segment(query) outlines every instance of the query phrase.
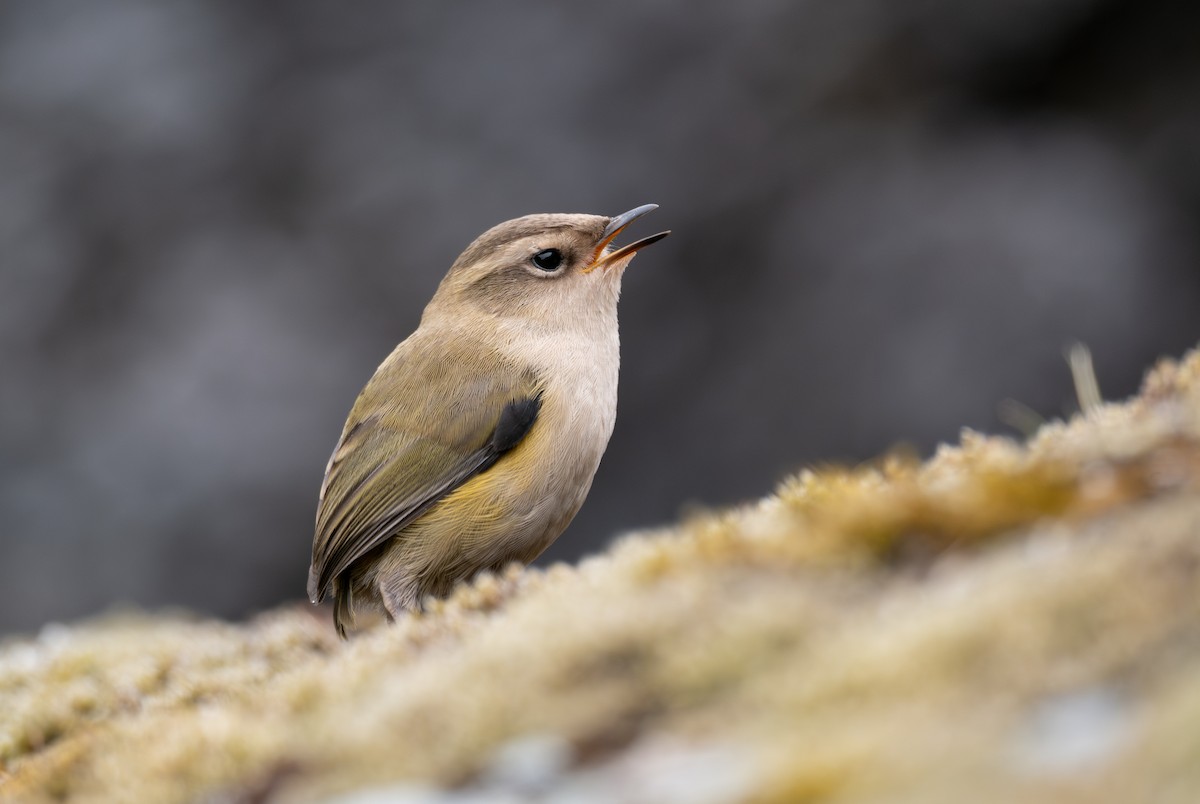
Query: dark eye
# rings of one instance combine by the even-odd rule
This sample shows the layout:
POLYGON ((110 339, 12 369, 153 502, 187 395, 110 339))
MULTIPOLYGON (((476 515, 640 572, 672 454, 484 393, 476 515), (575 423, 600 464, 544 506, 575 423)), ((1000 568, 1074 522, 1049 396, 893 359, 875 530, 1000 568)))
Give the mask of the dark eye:
POLYGON ((562 263, 562 254, 556 249, 547 249, 538 252, 533 255, 531 259, 534 265, 541 270, 548 272, 556 271, 562 263))

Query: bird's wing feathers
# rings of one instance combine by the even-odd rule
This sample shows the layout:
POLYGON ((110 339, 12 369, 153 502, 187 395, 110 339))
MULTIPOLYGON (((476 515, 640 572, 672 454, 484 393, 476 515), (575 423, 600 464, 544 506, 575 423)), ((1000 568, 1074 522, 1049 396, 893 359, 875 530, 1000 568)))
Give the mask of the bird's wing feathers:
POLYGON ((489 468, 528 434, 540 410, 541 389, 535 374, 505 364, 495 357, 481 359, 478 349, 442 343, 437 350, 425 349, 413 337, 398 347, 360 394, 327 468, 321 491, 307 592, 314 601, 324 598, 333 580, 369 551, 380 546, 469 478, 489 468))

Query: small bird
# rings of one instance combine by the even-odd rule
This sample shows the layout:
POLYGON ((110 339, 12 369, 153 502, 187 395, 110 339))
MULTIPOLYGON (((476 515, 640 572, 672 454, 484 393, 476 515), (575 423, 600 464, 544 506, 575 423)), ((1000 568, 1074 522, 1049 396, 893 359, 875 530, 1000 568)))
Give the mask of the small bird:
POLYGON ((613 217, 579 214, 536 214, 505 222, 480 235, 454 262, 425 309, 416 331, 394 349, 359 394, 328 464, 320 491, 307 593, 315 604, 332 594, 335 625, 343 639, 357 612, 385 610, 390 620, 419 607, 427 596, 445 596, 455 584, 485 570, 496 571, 512 561, 531 562, 564 531, 583 503, 615 424, 619 364, 618 301, 623 272, 637 251, 668 236, 667 230, 614 250, 611 243, 625 227, 658 207, 651 203, 613 217))

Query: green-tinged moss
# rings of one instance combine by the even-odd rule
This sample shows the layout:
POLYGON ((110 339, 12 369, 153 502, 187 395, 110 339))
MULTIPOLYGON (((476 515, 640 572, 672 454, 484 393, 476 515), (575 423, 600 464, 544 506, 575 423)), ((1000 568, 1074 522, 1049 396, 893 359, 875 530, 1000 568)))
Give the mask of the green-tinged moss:
POLYGON ((1191 801, 1200 786, 1200 410, 1200 352, 1154 368, 1138 398, 1044 427, 1026 443, 969 433, 924 463, 897 453, 868 466, 805 471, 760 502, 730 511, 694 514, 676 527, 628 536, 580 565, 485 576, 420 614, 340 644, 322 612, 288 606, 241 625, 133 613, 60 627, 0 647, 0 798, 22 801, 310 801, 375 787, 404 802, 401 783, 493 797, 608 792, 609 800, 802 802, 1105 801, 1191 801))

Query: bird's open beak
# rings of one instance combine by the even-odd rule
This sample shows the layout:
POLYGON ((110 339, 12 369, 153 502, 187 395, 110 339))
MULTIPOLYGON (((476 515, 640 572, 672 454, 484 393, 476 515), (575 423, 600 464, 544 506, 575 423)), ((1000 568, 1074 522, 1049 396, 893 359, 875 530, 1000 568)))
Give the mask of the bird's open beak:
POLYGON ((664 238, 670 234, 669 230, 652 235, 605 254, 605 249, 618 234, 632 222, 658 208, 656 204, 646 204, 611 218, 606 226, 596 247, 592 264, 583 270, 584 274, 599 268, 607 266, 635 253, 641 249, 664 238))

